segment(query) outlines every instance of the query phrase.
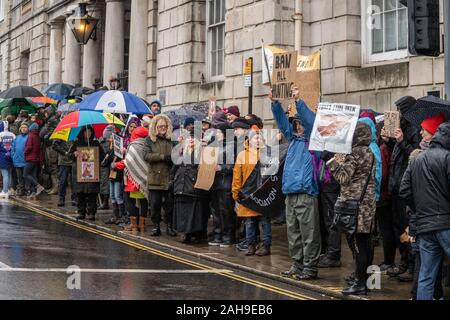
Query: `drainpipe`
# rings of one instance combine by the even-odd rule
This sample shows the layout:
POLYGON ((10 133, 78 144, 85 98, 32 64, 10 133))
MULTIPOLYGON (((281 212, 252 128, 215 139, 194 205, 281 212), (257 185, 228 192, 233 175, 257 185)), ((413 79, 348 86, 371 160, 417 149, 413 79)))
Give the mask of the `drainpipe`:
POLYGON ((295 0, 295 12, 293 17, 295 24, 295 50, 300 54, 301 54, 302 42, 302 35, 303 9, 303 0, 295 0))

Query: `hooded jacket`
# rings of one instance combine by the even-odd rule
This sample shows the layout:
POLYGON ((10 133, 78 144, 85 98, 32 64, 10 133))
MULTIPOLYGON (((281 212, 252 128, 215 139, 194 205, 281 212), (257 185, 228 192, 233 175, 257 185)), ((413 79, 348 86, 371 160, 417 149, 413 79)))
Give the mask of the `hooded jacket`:
POLYGON ((403 117, 401 120, 401 128, 403 132, 404 137, 402 142, 395 144, 391 157, 390 171, 389 186, 389 192, 394 195, 398 194, 403 175, 408 165, 409 157, 412 151, 418 148, 421 140, 420 130, 415 127, 411 124, 403 117))
POLYGON ((3 169, 7 169, 11 168, 12 164, 11 151, 13 142, 15 138, 14 134, 6 130, 0 133, 0 168, 3 169))
POLYGON ((280 102, 276 101, 272 103, 272 112, 279 128, 289 142, 289 146, 284 167, 282 183, 282 190, 284 194, 296 194, 301 193, 316 197, 319 195, 317 168, 318 160, 315 154, 308 151, 308 141, 311 133, 315 118, 314 114, 301 99, 297 102, 297 113, 302 122, 305 132, 303 136, 297 135, 294 130, 283 110, 280 102))
POLYGON ((381 196, 381 189, 382 173, 383 167, 381 153, 380 149, 376 141, 377 137, 375 123, 369 118, 361 118, 358 122, 367 124, 370 128, 372 133, 372 140, 370 146, 369 146, 372 152, 375 157, 375 166, 376 168, 375 175, 376 200, 379 201, 381 196))
POLYGON ((26 163, 25 158, 25 147, 28 137, 28 133, 26 134, 19 134, 14 141, 12 147, 11 154, 14 167, 21 168, 25 167, 26 163))
POLYGON ((416 221, 417 231, 418 235, 429 232, 450 229, 450 123, 444 123, 440 127, 432 139, 429 148, 418 155, 410 163, 401 182, 400 196, 406 199, 413 199, 415 206, 414 220, 416 221))
POLYGON ((339 198, 343 200, 360 200, 363 190, 368 178, 370 177, 367 189, 359 208, 357 233, 370 233, 373 228, 373 222, 376 210, 375 181, 374 182, 375 170, 375 163, 373 154, 369 146, 372 140, 372 135, 370 127, 363 123, 358 123, 356 127, 353 139, 352 153, 347 155, 343 163, 339 163, 334 158, 327 163, 332 174, 341 187, 339 198), (373 167, 371 172, 372 162, 373 167))
POLYGON ((172 143, 171 139, 172 131, 172 125, 170 120, 166 115, 160 114, 153 118, 149 128, 148 138, 146 138, 143 152, 145 161, 149 164, 148 179, 147 181, 149 190, 168 190, 170 183, 170 174, 172 166, 172 161, 169 161, 168 157, 172 155, 172 143), (163 119, 168 126, 165 136, 161 136, 157 135, 157 130, 156 126, 159 120, 163 119))
POLYGON ((39 136, 39 129, 37 128, 37 124, 33 124, 30 128, 27 141, 25 147, 25 160, 28 162, 41 162, 43 158, 42 153, 41 146, 41 142, 39 136))

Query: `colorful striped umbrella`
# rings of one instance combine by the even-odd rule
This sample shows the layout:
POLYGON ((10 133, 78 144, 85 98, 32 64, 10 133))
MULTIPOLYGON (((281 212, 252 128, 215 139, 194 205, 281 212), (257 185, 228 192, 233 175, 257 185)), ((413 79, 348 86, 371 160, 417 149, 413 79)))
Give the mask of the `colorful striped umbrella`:
POLYGON ((50 139, 58 139, 66 141, 73 141, 77 139, 78 135, 83 127, 92 127, 97 138, 101 137, 105 128, 109 125, 114 125, 117 133, 126 125, 122 121, 110 113, 101 113, 93 111, 76 111, 69 114, 63 118, 54 131, 50 139))

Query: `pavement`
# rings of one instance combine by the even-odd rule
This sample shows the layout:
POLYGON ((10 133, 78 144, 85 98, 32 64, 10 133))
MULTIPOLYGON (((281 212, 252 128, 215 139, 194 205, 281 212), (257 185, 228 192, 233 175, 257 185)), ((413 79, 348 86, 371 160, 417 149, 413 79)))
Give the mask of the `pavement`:
POLYGON ((132 300, 315 300, 330 300, 330 297, 231 268, 212 262, 202 261, 186 255, 166 249, 159 249, 154 245, 143 245, 72 221, 41 210, 10 201, 0 201, 0 281, 0 299, 13 300, 43 299, 48 300, 117 300, 121 299, 132 300))
MULTIPOLYGON (((319 279, 311 281, 296 281, 280 277, 280 272, 288 270, 291 264, 288 254, 286 230, 286 225, 273 226, 273 236, 272 255, 265 257, 248 257, 234 248, 221 248, 198 244, 194 245, 188 245, 180 243, 181 237, 169 237, 164 234, 159 237, 151 237, 149 234, 151 227, 148 223, 146 233, 138 233, 124 232, 120 227, 103 224, 112 214, 107 210, 99 210, 95 222, 81 221, 79 223, 112 235, 146 244, 151 244, 167 250, 195 258, 199 261, 203 261, 242 271, 269 280, 288 285, 319 294, 323 297, 331 297, 339 299, 410 300, 410 293, 411 283, 402 283, 385 275, 381 275, 381 290, 374 289, 365 297, 345 297, 340 293, 346 284, 344 277, 353 271, 353 260, 350 251, 343 240, 342 253, 342 266, 338 268, 319 269, 319 279)), ((38 200, 33 201, 18 197, 10 200, 16 201, 18 205, 45 211, 69 221, 75 221, 76 208, 70 205, 68 200, 65 207, 60 208, 56 206, 57 196, 40 195, 38 200)), ((376 246, 375 251, 374 263, 382 263, 382 246, 376 246)))

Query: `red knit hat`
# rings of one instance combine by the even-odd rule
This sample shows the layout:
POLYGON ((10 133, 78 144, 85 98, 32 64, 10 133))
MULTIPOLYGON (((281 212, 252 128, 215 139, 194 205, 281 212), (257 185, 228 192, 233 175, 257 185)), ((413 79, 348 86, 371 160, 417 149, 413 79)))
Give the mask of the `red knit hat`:
POLYGON ((425 119, 421 124, 421 127, 430 133, 434 135, 436 132, 439 126, 444 122, 445 122, 445 115, 442 113, 441 113, 436 116, 425 119))
POLYGON ((236 117, 240 117, 240 112, 238 106, 231 106, 227 108, 225 112, 227 114, 232 114, 236 116, 236 117))

